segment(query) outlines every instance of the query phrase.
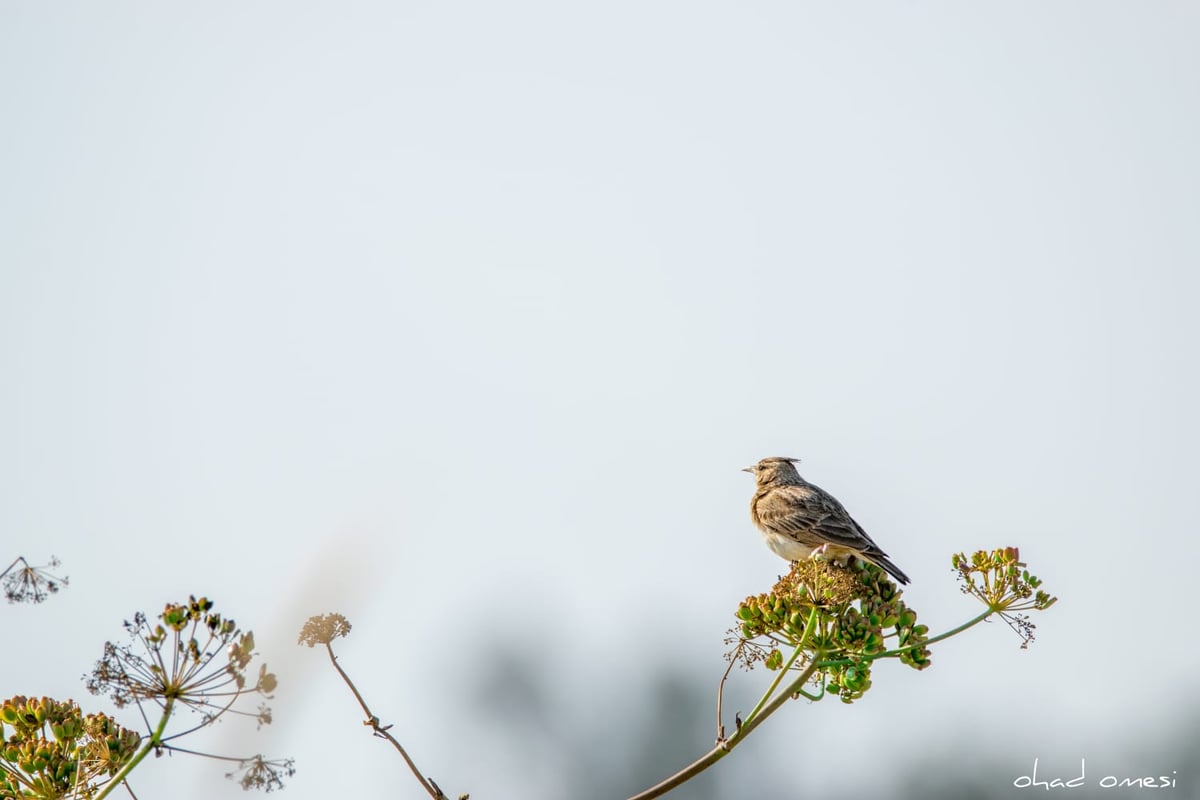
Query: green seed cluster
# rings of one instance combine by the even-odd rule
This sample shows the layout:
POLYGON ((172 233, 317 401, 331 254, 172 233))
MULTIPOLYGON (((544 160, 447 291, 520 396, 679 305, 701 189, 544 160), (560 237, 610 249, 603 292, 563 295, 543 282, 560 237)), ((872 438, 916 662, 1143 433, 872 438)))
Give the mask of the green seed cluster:
POLYGON ((104 777, 114 775, 134 754, 140 742, 139 735, 120 726, 105 714, 83 715, 78 705, 70 700, 62 702, 47 697, 33 698, 18 695, 0 703, 0 800, 34 797, 90 797, 99 789, 104 777))
POLYGON ((836 665, 825 669, 826 691, 837 695, 843 702, 848 704, 862 697, 872 684, 870 677, 871 671, 871 661, 863 660, 847 665, 836 665))
POLYGON ((742 641, 759 645, 759 650, 743 647, 742 652, 770 652, 761 659, 768 669, 778 670, 785 661, 779 646, 796 646, 804 641, 805 656, 800 663, 822 663, 813 680, 848 703, 861 697, 871 686, 871 664, 878 658, 893 657, 918 670, 930 665, 930 651, 922 645, 928 638, 928 626, 917 624, 917 613, 903 602, 900 591, 883 570, 867 562, 857 560, 845 568, 817 561, 797 562, 770 592, 745 598, 736 612, 742 641), (814 609, 816 613, 813 630, 805 637, 805 627, 814 609))
POLYGON ((811 604, 793 596, 770 593, 749 597, 738 607, 737 616, 742 622, 741 628, 742 636, 747 639, 753 639, 770 634, 777 634, 793 645, 797 643, 802 635, 811 604))

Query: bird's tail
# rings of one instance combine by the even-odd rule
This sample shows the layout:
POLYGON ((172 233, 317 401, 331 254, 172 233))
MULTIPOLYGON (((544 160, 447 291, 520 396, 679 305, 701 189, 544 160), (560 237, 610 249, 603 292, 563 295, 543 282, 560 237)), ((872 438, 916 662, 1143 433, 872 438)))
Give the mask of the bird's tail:
POLYGON ((901 584, 906 585, 910 583, 910 580, 906 574, 888 558, 880 554, 874 554, 865 558, 876 565, 883 569, 901 584))

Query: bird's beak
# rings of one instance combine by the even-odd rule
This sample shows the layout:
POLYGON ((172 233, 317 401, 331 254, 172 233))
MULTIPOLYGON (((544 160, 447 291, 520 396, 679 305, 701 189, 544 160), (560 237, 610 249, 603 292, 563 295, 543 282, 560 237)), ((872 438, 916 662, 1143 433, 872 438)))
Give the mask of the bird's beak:
POLYGON ((741 471, 753 474, 756 470, 756 467, 750 466, 752 467, 743 468, 741 471))

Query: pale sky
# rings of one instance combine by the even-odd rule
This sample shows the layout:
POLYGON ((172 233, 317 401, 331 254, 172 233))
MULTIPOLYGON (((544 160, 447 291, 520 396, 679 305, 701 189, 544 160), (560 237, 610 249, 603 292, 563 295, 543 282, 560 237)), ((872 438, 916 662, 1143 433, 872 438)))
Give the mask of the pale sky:
MULTIPOLYGON (((421 796, 402 763, 364 733, 351 698, 316 653, 293 644, 306 616, 338 609, 356 625, 342 658, 376 708, 447 792, 480 798, 569 796, 564 773, 481 716, 470 687, 487 685, 499 649, 523 650, 545 670, 529 677, 561 700, 559 728, 586 731, 667 666, 715 690, 735 605, 785 571, 748 520, 752 479, 737 470, 768 454, 801 457, 800 473, 833 493, 911 577, 907 599, 936 633, 976 614, 948 571, 951 552, 1015 544, 1061 602, 1037 620, 1040 639, 1025 653, 1007 628, 993 624, 937 647, 929 671, 884 664, 862 702, 789 705, 722 765, 747 795, 794 775, 812 792, 846 786, 847 775, 884 797, 908 761, 965 740, 1021 776, 1036 757, 1070 771, 1082 757, 1139 775, 1171 771, 1137 743, 1197 712, 1194 589, 1200 263, 1200 10, 1192 3, 329 3, 180 4, 7 2, 0 7, 0 534, 4 558, 60 556, 72 585, 40 608, 0 608, 3 692, 72 696, 104 711, 78 681, 131 614, 199 593, 252 629, 281 682, 269 731, 225 721, 213 748, 295 756, 287 798, 421 796)), ((241 796, 217 764, 173 758, 139 767, 134 784, 142 798, 241 796)), ((744 713, 767 676, 742 676, 744 713)), ((698 756, 712 744, 709 727, 685 732, 698 756)), ((635 734, 615 718, 599 749, 635 734)))

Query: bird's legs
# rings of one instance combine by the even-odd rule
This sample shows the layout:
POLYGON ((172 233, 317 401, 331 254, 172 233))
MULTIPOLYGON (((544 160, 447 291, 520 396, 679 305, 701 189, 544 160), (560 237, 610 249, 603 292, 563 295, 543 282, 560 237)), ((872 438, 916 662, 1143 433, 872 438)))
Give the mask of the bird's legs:
POLYGON ((809 555, 810 559, 824 562, 832 564, 836 566, 845 567, 849 564, 850 558, 854 555, 854 551, 843 552, 841 548, 837 548, 831 554, 830 549, 833 543, 827 542, 813 549, 809 555))

